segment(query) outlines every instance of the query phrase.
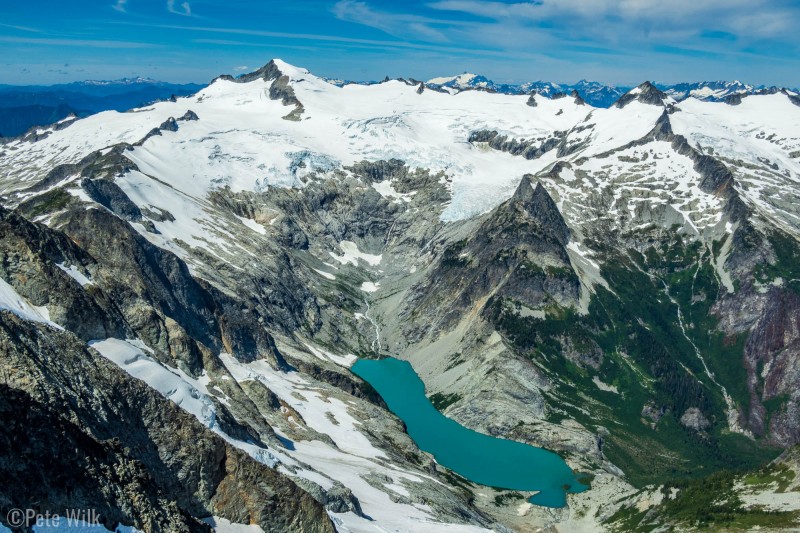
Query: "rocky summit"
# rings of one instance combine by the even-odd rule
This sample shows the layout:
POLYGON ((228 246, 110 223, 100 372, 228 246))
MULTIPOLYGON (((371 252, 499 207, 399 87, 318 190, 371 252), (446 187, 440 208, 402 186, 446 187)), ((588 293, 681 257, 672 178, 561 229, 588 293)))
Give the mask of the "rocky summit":
POLYGON ((63 514, 71 509, 95 509, 104 529, 116 531, 475 531, 610 531, 729 530, 792 531, 800 527, 800 108, 793 90, 734 92, 735 100, 716 102, 697 86, 664 91, 649 82, 615 94, 615 104, 598 107, 578 89, 553 98, 529 90, 503 95, 477 76, 337 85, 277 59, 247 75, 219 77, 200 91, 125 112, 106 111, 0 140, 0 531, 20 527, 8 519, 13 508, 63 514), (536 505, 535 492, 479 485, 420 449, 375 389, 349 370, 357 360, 389 357, 410 362, 434 407, 465 429, 554 451, 589 488, 569 491, 564 507, 536 505))

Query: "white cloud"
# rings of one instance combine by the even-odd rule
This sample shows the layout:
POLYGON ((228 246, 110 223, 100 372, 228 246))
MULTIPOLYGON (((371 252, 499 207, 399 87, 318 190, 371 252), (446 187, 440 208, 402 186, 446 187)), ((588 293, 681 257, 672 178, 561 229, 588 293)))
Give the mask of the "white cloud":
POLYGON ((178 5, 177 4, 176 0, 167 0, 167 8, 169 12, 180 15, 185 16, 192 16, 191 6, 188 1, 184 1, 178 5))
POLYGON ((799 48, 793 38, 800 28, 800 3, 789 0, 610 0, 541 0, 506 2, 495 0, 429 0, 423 10, 397 7, 405 4, 397 3, 390 8, 380 8, 366 0, 339 0, 331 10, 337 18, 375 28, 407 42, 446 43, 455 47, 486 48, 516 54, 534 51, 549 51, 553 54, 568 47, 573 52, 589 56, 598 54, 635 55, 654 49, 666 54, 752 54, 754 49, 766 42, 780 43, 785 52, 799 48))
POLYGON ((627 28, 633 32, 648 32, 656 30, 679 30, 697 32, 708 29, 730 31, 741 37, 773 37, 779 34, 788 34, 795 31, 800 10, 796 4, 775 0, 672 0, 668 2, 661 0, 542 0, 527 2, 505 3, 492 0, 440 0, 427 4, 431 9, 467 14, 493 21, 518 24, 560 21, 560 27, 572 29, 574 33, 590 34, 609 29, 618 30, 627 28))
POLYGON ((126 11, 125 4, 126 6, 127 0, 117 0, 117 1, 112 7, 117 11, 125 13, 126 11))
POLYGON ((245 65, 246 66, 239 66, 233 67, 233 70, 236 71, 245 71, 249 69, 249 67, 245 65))
POLYGON ((457 24, 456 22, 439 20, 413 14, 399 13, 391 13, 373 9, 366 2, 359 0, 340 0, 333 6, 332 11, 335 16, 341 20, 357 23, 378 29, 396 37, 405 37, 410 36, 432 42, 443 42, 448 40, 443 33, 433 26, 440 25, 448 25, 457 24))

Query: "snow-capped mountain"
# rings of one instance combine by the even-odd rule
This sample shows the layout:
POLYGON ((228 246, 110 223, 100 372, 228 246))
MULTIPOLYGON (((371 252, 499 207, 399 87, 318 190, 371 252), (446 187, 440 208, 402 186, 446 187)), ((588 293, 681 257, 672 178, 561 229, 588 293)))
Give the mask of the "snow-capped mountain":
POLYGON ((456 76, 432 78, 426 82, 429 85, 453 88, 462 90, 479 88, 496 90, 498 85, 487 78, 483 76, 470 73, 464 73, 456 76))
POLYGON ((221 76, 199 92, 126 112, 109 111, 44 127, 0 146, 0 414, 21 406, 29 427, 59 430, 14 433, 17 426, 0 425, 0 435, 11 447, 23 433, 34 451, 13 464, 42 482, 0 487, 0 501, 21 508, 42 501, 69 509, 80 486, 81 504, 105 509, 112 521, 146 531, 202 531, 210 521, 292 531, 422 531, 691 529, 715 513, 742 518, 742 523, 791 524, 800 508, 788 495, 800 482, 794 446, 800 444, 800 302, 797 281, 800 277, 800 97, 788 91, 751 95, 732 103, 677 98, 648 82, 621 93, 608 107, 594 107, 586 95, 609 99, 613 89, 584 81, 576 87, 548 85, 507 95, 471 74, 421 83, 392 80, 371 84, 333 84, 304 69, 276 60, 240 78, 221 76), (409 361, 434 405, 451 419, 475 431, 553 450, 575 471, 593 475, 590 490, 567 495, 567 507, 550 509, 528 503, 531 492, 481 486, 447 469, 419 448, 376 391, 349 370, 356 360, 390 357, 409 361), (43 474, 41 458, 70 452, 70 481, 43 474), (699 478, 716 473, 712 482, 730 498, 712 496, 697 516, 698 498, 710 492, 699 478), (786 453, 769 470, 758 470, 784 449, 786 453), (780 483, 760 482, 780 471, 780 483), (92 476, 108 478, 104 491, 92 476))
POLYGON ((128 77, 115 80, 89 80, 72 83, 68 85, 79 85, 96 86, 119 85, 163 84, 164 82, 159 81, 152 78, 137 76, 138 77, 126 78, 128 77))
MULTIPOLYGON (((559 97, 576 91, 587 103, 595 107, 611 107, 631 87, 607 85, 593 81, 581 80, 574 84, 561 84, 545 81, 526 82, 517 84, 504 84, 496 83, 483 76, 467 73, 456 76, 434 78, 425 83, 437 87, 445 87, 458 90, 483 89, 506 94, 527 94, 534 92, 548 98, 559 97)), ((700 100, 715 101, 722 101, 729 97, 781 91, 780 87, 754 86, 737 81, 688 82, 669 85, 655 84, 663 91, 677 101, 692 97, 700 100)))
POLYGON ((762 92, 778 91, 777 87, 757 86, 746 84, 737 80, 732 82, 722 81, 717 81, 690 83, 682 83, 663 87, 666 92, 677 100, 683 100, 690 97, 701 100, 714 101, 722 101, 731 96, 738 95, 750 95, 762 92))
POLYGON ((574 84, 559 84, 543 81, 527 82, 519 84, 506 84, 496 83, 483 76, 469 73, 465 73, 457 76, 441 77, 428 80, 425 84, 437 87, 444 87, 459 90, 482 89, 507 94, 528 94, 535 92, 548 98, 569 94, 573 91, 577 91, 586 102, 596 107, 608 107, 627 91, 627 88, 609 86, 594 82, 582 80, 574 84))

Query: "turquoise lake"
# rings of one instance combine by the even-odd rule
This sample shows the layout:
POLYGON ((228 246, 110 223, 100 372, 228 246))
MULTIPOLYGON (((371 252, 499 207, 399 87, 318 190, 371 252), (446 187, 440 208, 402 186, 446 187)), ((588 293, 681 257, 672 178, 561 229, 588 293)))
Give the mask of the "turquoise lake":
POLYGON ((475 483, 488 486, 521 491, 540 491, 528 500, 533 504, 549 507, 563 507, 566 503, 566 493, 582 492, 589 487, 579 482, 575 474, 559 455, 544 449, 479 433, 464 427, 440 413, 426 397, 424 385, 408 362, 390 358, 379 360, 358 360, 352 367, 352 372, 371 384, 382 397, 390 409, 406 424, 408 433, 421 449, 433 455, 437 462, 475 483))

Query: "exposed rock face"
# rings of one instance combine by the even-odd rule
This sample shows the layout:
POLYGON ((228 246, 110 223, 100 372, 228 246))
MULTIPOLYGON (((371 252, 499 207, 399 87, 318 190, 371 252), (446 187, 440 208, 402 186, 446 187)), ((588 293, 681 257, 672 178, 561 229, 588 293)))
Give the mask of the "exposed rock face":
POLYGON ((719 312, 726 318, 725 323, 731 333, 752 328, 745 345, 744 364, 747 370, 750 406, 747 421, 749 428, 757 435, 769 435, 770 439, 783 447, 800 441, 795 421, 800 407, 800 396, 794 384, 800 377, 800 353, 798 331, 798 317, 800 313, 800 300, 794 291, 774 286, 762 295, 749 288, 722 300, 718 306, 719 312), (765 405, 774 405, 769 413, 765 405))
POLYGON ((688 428, 692 429, 699 432, 708 428, 710 424, 701 411, 695 407, 689 407, 680 418, 681 424, 688 428))
POLYGON ((267 64, 253 72, 241 75, 235 80, 240 83, 247 83, 259 79, 266 81, 273 81, 284 75, 274 60, 270 60, 267 64))
POLYGON ((85 340, 112 337, 124 338, 132 334, 116 304, 104 294, 91 295, 74 279, 63 270, 53 265, 64 265, 65 269, 72 268, 90 278, 97 265, 95 259, 62 235, 31 223, 0 206, 0 274, 15 290, 37 306, 46 306, 50 311, 50 317, 85 340))
MULTIPOLYGON (((31 417, 53 417, 93 466, 90 470, 76 473, 83 489, 81 497, 63 492, 71 474, 43 479, 43 485, 25 483, 20 488, 5 484, 1 500, 20 508, 35 507, 53 512, 77 505, 97 506, 111 523, 123 522, 148 532, 174 528, 180 531, 199 531, 207 529, 190 518, 217 515, 238 523, 259 523, 265 530, 334 531, 322 508, 292 482, 225 443, 189 415, 151 389, 86 348, 71 334, 44 330, 0 310, 0 371, 6 383, 1 389, 5 401, 20 399, 31 407, 31 417)), ((27 448, 27 461, 15 465, 36 474, 38 465, 55 449, 69 447, 66 441, 31 438, 31 446, 27 448)))
POLYGON ((272 81, 269 90, 269 97, 273 100, 280 100, 286 106, 294 105, 295 109, 283 118, 294 121, 299 120, 304 110, 303 106, 297 98, 293 89, 289 83, 290 79, 280 69, 273 59, 271 61, 256 71, 243 75, 231 80, 240 83, 248 83, 260 79, 266 81, 272 81))
POLYGON ((577 105, 585 105, 586 103, 585 101, 577 90, 573 89, 570 93, 570 95, 574 100, 577 105))
POLYGON ((565 247, 569 239, 569 230, 556 205, 541 183, 533 184, 531 175, 524 176, 511 201, 515 208, 523 211, 523 217, 530 219, 542 236, 548 240, 554 240, 565 247))
POLYGON ((114 182, 102 179, 98 180, 82 179, 81 185, 91 199, 102 205, 122 218, 131 222, 142 222, 142 212, 114 182))
POLYGON ((505 135, 501 135, 496 131, 480 130, 471 133, 468 139, 469 143, 487 143, 491 148, 510 153, 513 155, 520 155, 528 159, 537 159, 546 153, 558 147, 563 141, 566 134, 559 131, 560 135, 541 140, 541 139, 530 140, 526 141, 522 140, 510 139, 505 135))
POLYGON ((616 108, 623 108, 631 102, 636 101, 652 105, 664 105, 669 98, 667 94, 661 91, 648 81, 647 81, 622 96, 614 105, 616 108))
POLYGON ((735 106, 740 105, 743 99, 747 95, 739 94, 732 94, 725 97, 724 102, 729 105, 735 106))
POLYGON ((550 297, 564 306, 578 301, 579 282, 571 266, 565 247, 569 238, 569 231, 554 202, 541 184, 533 184, 530 176, 525 176, 511 199, 501 206, 482 223, 472 238, 452 244, 444 252, 437 266, 425 283, 416 288, 405 313, 412 317, 421 314, 438 318, 432 322, 438 331, 450 328, 460 319, 465 309, 480 311, 491 296, 509 298, 533 309, 541 307, 550 297))
POLYGON ((26 392, 0 384, 0 414, 6 422, 0 428, 0 439, 4 452, 0 460, 0 471, 6 481, 0 495, 0 509, 5 515, 13 508, 33 508, 38 512, 64 513, 65 509, 78 508, 96 509, 106 527, 113 530, 118 523, 134 524, 143 531, 210 531, 208 527, 181 511, 176 503, 164 497, 156 482, 143 466, 131 457, 117 440, 99 441, 86 434, 81 427, 55 409, 36 401, 26 392), (57 458, 57 464, 49 463, 57 458))

